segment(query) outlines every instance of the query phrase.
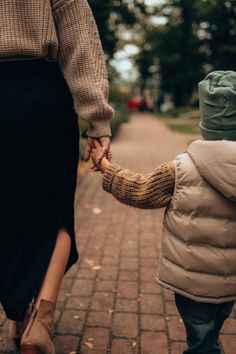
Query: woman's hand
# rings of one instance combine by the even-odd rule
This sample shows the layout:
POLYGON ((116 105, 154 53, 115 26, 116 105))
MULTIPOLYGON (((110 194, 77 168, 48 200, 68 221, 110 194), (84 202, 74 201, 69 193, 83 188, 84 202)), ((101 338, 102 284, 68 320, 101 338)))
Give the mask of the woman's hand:
POLYGON ((108 161, 111 161, 112 156, 111 151, 110 141, 110 137, 102 137, 95 139, 96 138, 91 138, 89 137, 87 141, 85 153, 85 161, 87 161, 90 159, 92 152, 92 150, 96 148, 96 142, 99 142, 100 145, 99 152, 96 156, 96 164, 94 164, 95 166, 100 164, 100 163, 104 156, 105 157, 106 157, 108 161))

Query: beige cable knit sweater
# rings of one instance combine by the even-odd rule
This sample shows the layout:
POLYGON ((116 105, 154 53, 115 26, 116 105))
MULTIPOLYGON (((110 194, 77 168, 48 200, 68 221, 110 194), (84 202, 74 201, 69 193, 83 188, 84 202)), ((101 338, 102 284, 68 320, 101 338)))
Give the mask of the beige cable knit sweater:
POLYGON ((135 173, 129 170, 123 169, 119 166, 115 164, 110 164, 109 168, 104 172, 103 181, 103 189, 111 194, 122 203, 135 207, 145 209, 153 209, 167 206, 173 197, 175 185, 175 170, 174 163, 170 162, 159 166, 149 174, 143 175, 139 173, 135 173))
POLYGON ((108 83, 103 52, 96 25, 90 8, 86 0, 0 0, 0 60, 6 60, 32 58, 45 58, 52 61, 58 61, 62 73, 65 78, 73 97, 74 101, 75 109, 81 119, 88 121, 90 127, 87 135, 92 137, 111 136, 110 121, 113 115, 113 110, 108 103, 108 83))

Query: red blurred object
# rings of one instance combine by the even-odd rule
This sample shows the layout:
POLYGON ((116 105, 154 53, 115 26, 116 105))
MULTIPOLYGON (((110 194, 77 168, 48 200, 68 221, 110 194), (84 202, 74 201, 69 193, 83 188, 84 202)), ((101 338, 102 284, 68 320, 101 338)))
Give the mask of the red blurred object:
POLYGON ((130 99, 127 105, 128 110, 132 111, 137 110, 138 110, 143 103, 143 98, 139 97, 134 97, 130 99))

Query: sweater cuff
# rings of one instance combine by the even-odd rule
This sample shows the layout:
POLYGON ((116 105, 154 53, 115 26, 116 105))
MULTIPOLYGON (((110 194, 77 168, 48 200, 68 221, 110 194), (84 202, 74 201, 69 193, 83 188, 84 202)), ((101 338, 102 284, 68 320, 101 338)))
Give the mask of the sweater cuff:
POLYGON ((87 134, 89 137, 94 138, 99 138, 105 136, 106 136, 110 137, 111 135, 110 120, 105 120, 103 121, 99 120, 95 121, 89 121, 89 128, 87 134))
POLYGON ((115 175, 122 169, 119 165, 115 164, 110 164, 109 168, 104 172, 102 184, 103 189, 107 192, 111 193, 112 189, 112 185, 115 175))

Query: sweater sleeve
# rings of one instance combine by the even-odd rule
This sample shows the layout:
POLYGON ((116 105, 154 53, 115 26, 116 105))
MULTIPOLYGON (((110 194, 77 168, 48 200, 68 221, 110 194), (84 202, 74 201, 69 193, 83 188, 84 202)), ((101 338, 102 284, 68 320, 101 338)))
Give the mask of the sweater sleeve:
POLYGON ((171 200, 174 193, 175 183, 175 173, 174 162, 160 165, 151 173, 144 175, 136 173, 123 169, 115 164, 111 164, 109 168, 105 172, 103 178, 103 189, 111 194, 122 203, 138 208, 149 209, 161 208, 167 206, 171 200))
POLYGON ((114 113, 112 108, 108 103, 109 86, 107 76, 104 55, 96 24, 91 10, 88 4, 87 0, 54 0, 52 4, 53 14, 58 37, 59 47, 58 59, 61 70, 72 94, 74 101, 75 109, 80 118, 86 120, 89 124, 88 136, 92 137, 111 136, 110 123, 114 113))

